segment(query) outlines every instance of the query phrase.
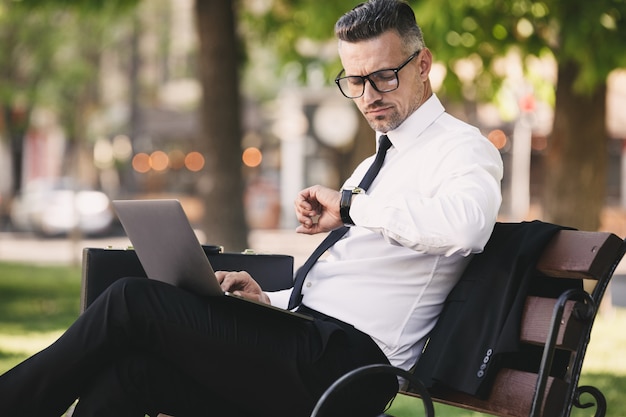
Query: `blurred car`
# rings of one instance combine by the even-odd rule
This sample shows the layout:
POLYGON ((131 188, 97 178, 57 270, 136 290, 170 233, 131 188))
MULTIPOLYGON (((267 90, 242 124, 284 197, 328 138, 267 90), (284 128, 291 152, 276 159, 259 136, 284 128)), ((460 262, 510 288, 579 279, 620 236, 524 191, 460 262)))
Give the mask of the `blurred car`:
POLYGON ((15 197, 11 205, 10 214, 11 223, 14 228, 21 231, 28 231, 47 236, 65 235, 76 229, 87 235, 93 235, 102 234, 108 231, 115 218, 108 195, 96 190, 86 189, 76 186, 74 182, 68 179, 37 179, 27 184, 19 195, 15 197))

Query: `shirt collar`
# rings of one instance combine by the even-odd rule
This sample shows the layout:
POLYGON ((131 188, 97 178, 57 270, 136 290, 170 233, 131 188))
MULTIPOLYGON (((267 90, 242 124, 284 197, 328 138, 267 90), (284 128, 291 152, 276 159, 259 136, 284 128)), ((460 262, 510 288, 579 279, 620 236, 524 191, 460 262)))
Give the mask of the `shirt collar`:
MULTIPOLYGON (((420 136, 438 117, 446 111, 437 96, 434 93, 397 128, 386 133, 395 148, 401 151, 414 144, 416 138, 420 136)), ((377 132, 376 141, 383 133, 377 132)))

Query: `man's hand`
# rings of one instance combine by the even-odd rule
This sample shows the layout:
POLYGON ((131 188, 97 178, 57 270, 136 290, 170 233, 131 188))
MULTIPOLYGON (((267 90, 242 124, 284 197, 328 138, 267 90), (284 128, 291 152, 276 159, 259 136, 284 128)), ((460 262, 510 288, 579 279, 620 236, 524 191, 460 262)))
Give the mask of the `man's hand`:
POLYGON ((232 293, 232 294, 256 301, 259 301, 267 304, 271 304, 269 297, 262 290, 258 283, 245 271, 216 271, 215 274, 220 285, 223 291, 232 293))
POLYGON ((300 224, 297 228, 295 232, 307 234, 313 234, 330 231, 339 227, 343 224, 340 216, 339 209, 341 194, 340 192, 320 185, 316 185, 302 190, 298 195, 294 203, 297 218, 300 224))

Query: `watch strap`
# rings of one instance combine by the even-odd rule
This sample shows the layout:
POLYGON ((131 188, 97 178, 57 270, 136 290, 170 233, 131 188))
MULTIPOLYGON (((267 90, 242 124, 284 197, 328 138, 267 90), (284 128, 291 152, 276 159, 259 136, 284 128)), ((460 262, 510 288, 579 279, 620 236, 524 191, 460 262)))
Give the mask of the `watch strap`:
POLYGON ((356 187, 351 189, 343 189, 341 193, 340 206, 340 216, 342 221, 345 226, 354 226, 354 222, 350 216, 350 211, 352 199, 352 195, 363 193, 364 191, 361 187, 356 187))

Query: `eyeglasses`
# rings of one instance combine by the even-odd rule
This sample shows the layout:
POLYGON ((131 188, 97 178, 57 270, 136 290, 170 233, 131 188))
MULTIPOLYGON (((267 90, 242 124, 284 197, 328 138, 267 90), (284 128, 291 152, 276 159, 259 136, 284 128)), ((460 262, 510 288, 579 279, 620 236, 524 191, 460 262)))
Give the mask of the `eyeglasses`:
POLYGON ((343 68, 335 80, 335 82, 344 96, 351 99, 358 98, 364 94, 365 88, 365 81, 368 80, 373 88, 380 93, 386 93, 396 90, 399 86, 398 72, 403 68, 422 51, 418 50, 408 58, 405 62, 395 69, 384 69, 362 76, 347 76, 341 77, 345 70, 343 68))

